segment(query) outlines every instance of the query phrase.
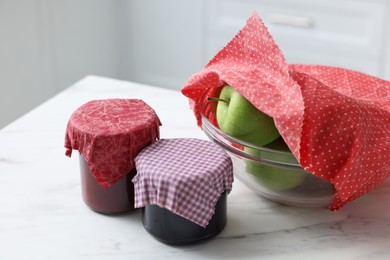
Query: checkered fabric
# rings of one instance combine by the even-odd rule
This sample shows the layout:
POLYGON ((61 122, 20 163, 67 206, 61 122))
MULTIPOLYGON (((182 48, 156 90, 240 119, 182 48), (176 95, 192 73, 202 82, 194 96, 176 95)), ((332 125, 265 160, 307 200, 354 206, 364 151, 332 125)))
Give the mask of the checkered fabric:
POLYGON ((182 138, 174 139, 162 139, 142 150, 135 159, 137 174, 133 179, 135 190, 135 207, 138 208, 150 205, 157 205, 189 220, 203 227, 207 226, 214 213, 216 204, 222 192, 231 190, 233 179, 233 169, 231 159, 224 150, 212 142, 198 139, 182 138))

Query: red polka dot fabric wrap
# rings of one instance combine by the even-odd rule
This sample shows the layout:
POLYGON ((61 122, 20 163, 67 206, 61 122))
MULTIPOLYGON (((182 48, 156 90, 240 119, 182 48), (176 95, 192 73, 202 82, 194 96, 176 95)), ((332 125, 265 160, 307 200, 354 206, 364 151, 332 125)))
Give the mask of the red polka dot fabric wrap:
POLYGON ((178 138, 174 139, 161 139, 154 144, 145 148, 135 159, 137 171, 137 175, 133 179, 135 194, 135 208, 144 207, 148 205, 157 205, 191 221, 205 228, 214 214, 216 204, 221 195, 225 191, 230 191, 232 187, 233 177, 233 168, 231 159, 224 150, 212 142, 203 140, 187 138, 178 138))
POLYGON ((66 155, 70 157, 73 150, 78 150, 85 159, 93 176, 100 185, 104 188, 111 186, 128 173, 135 167, 134 159, 137 155, 144 147, 153 143, 159 138, 159 131, 160 121, 154 110, 142 100, 136 99, 108 99, 104 100, 93 100, 79 107, 71 116, 68 122, 66 130, 65 141, 66 155))
POLYGON ((336 189, 330 209, 335 211, 347 203, 365 194, 383 182, 390 174, 390 83, 386 81, 358 72, 340 68, 312 65, 287 64, 282 53, 258 15, 254 13, 249 19, 243 29, 199 72, 190 77, 183 88, 181 93, 190 98, 190 102, 200 126, 200 109, 206 101, 205 96, 217 94, 225 83, 231 85, 261 111, 273 117, 276 126, 289 147, 304 169, 332 183, 336 189))

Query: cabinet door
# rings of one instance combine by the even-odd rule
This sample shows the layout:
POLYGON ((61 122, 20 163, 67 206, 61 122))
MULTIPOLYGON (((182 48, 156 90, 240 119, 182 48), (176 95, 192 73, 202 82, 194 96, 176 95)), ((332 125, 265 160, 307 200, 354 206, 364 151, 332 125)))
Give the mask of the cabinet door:
MULTIPOLYGON (((384 49, 384 60, 385 60, 383 68, 384 79, 389 80, 390 80, 390 32, 389 34, 390 28, 390 21, 389 19, 384 29, 386 39, 386 43, 383 49, 384 49)), ((387 7, 387 13, 390 14, 390 0, 387 7)), ((388 19, 390 18, 389 16, 388 19)))
POLYGON ((331 0, 323 1, 315 0, 311 1, 297 0, 211 0, 209 4, 208 14, 209 24, 207 32, 208 46, 207 51, 210 58, 239 31, 253 11, 257 11, 284 54, 288 63, 298 63, 332 65, 353 69, 376 75, 381 76, 383 40, 386 6, 386 0, 331 0))

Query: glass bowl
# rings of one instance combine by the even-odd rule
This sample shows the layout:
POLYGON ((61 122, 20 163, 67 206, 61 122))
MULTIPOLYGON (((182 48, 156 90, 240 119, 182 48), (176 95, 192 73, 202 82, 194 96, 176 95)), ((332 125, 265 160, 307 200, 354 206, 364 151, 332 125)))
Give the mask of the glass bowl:
POLYGON ((270 145, 261 147, 248 143, 228 135, 223 132, 209 120, 211 111, 209 102, 205 102, 201 110, 202 129, 209 139, 217 144, 225 150, 232 158, 234 175, 245 185, 253 191, 258 194, 273 201, 287 205, 302 207, 326 207, 331 203, 332 197, 335 190, 332 184, 306 171, 301 167, 292 153, 288 150, 287 146, 283 147, 284 142, 281 138, 270 145))

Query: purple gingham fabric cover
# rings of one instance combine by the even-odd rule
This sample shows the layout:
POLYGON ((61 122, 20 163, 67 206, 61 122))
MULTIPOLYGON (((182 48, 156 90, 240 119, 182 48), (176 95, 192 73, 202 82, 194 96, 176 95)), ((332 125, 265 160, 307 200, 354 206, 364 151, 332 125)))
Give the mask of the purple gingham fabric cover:
POLYGON ((135 194, 135 207, 138 208, 150 205, 157 205, 189 220, 203 227, 207 226, 214 213, 216 204, 222 192, 231 190, 233 179, 233 170, 231 159, 224 150, 212 142, 198 139, 186 138, 176 138, 174 139, 162 139, 142 150, 135 159, 137 174, 133 179, 135 194))

